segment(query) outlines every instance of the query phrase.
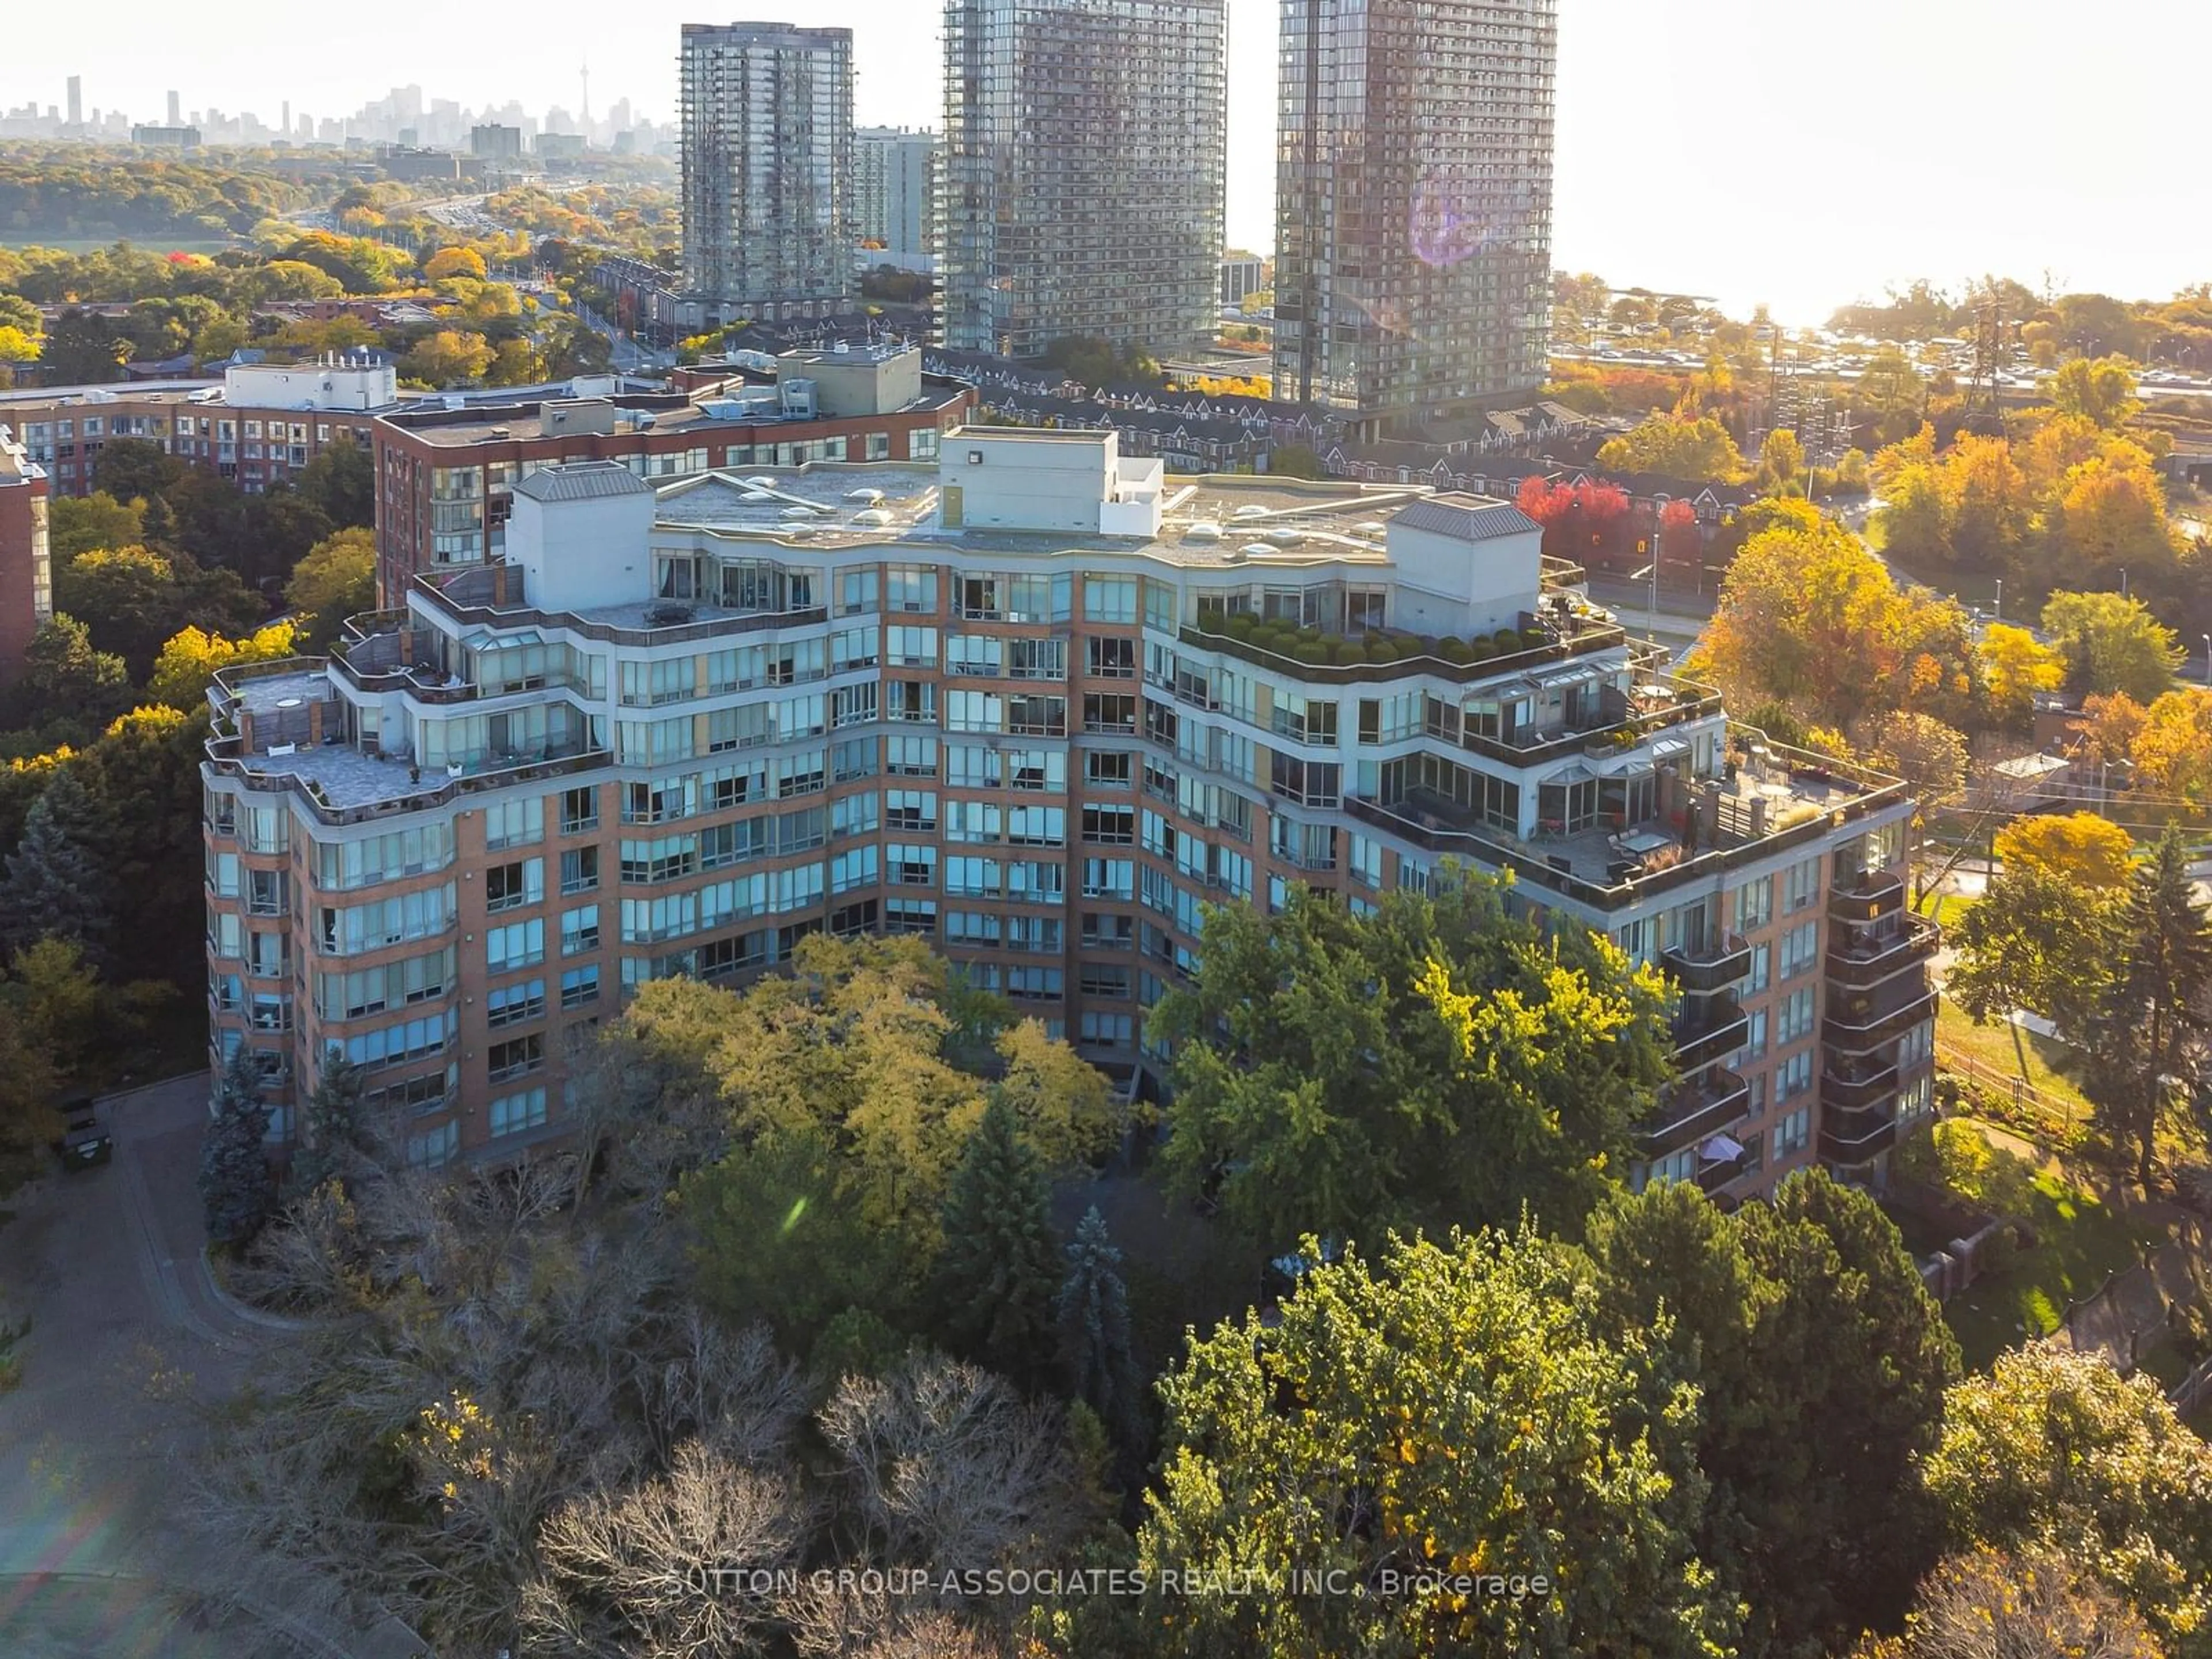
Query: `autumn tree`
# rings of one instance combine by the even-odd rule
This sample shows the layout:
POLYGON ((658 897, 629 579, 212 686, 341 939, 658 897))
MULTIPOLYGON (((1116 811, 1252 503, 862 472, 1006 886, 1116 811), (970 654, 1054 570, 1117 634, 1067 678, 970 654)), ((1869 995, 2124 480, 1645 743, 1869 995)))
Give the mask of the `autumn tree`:
POLYGON ((398 368, 404 379, 437 389, 463 385, 481 379, 493 360, 494 350, 481 333, 441 329, 421 339, 401 360, 398 368))
POLYGON ((2144 1372, 2124 1379, 2099 1355, 2039 1342, 2001 1354, 1991 1371, 1967 1377, 1950 1389, 1941 1440, 1923 1468, 1923 1484, 1942 1513, 1954 1548, 2050 1551, 2129 1601, 2177 1655, 2202 1656, 2212 1622, 2212 1449, 2179 1419, 2157 1383, 2144 1372))
POLYGON ((488 273, 485 261, 480 253, 465 246, 453 245, 441 248, 430 257, 422 268, 424 279, 434 283, 458 276, 483 281, 488 273))
MULTIPOLYGON (((2155 793, 2199 804, 2212 799, 2212 691, 2198 686, 2181 686, 2159 696, 2140 712, 2128 749, 2138 783, 2155 793)), ((2108 707, 2105 711, 2106 722, 2125 718, 2126 711, 2108 707)))
POLYGON ((1852 733, 1854 744, 1874 766, 1903 778, 1911 787, 1913 797, 1922 812, 1956 797, 1965 780, 1968 757, 1965 735, 1933 715, 1911 711, 1891 711, 1861 720, 1852 733))
POLYGON ((2080 416, 2107 430, 2122 425, 2142 407, 2136 397, 2136 365, 2120 356, 2094 358, 2080 357, 2063 363, 2046 384, 2052 406, 2061 414, 2080 416))
POLYGON ((2173 633, 2159 623, 2142 601, 2110 592, 2058 592, 2049 597, 2041 617, 2044 632, 2066 663, 2068 689, 2083 694, 2123 692, 2146 705, 2168 688, 2183 656, 2173 633))
POLYGON ((84 552, 137 545, 144 542, 143 507, 137 501, 120 501, 100 489, 82 498, 60 496, 50 503, 49 555, 57 566, 65 565, 84 552))
POLYGON ((135 681, 146 678, 163 643, 185 627, 197 626, 229 636, 249 633, 267 617, 267 605, 228 570, 203 570, 190 562, 143 546, 89 551, 55 573, 55 607, 87 625, 94 648, 121 656, 135 681))
POLYGON ((1606 938, 1571 927, 1545 934, 1524 917, 1508 915, 1496 880, 1455 866, 1425 895, 1398 890, 1364 916, 1299 890, 1272 916, 1241 903, 1208 911, 1206 950, 1191 988, 1172 991, 1154 1012, 1152 1031, 1176 1043, 1166 1167, 1179 1192, 1213 1199, 1238 1232, 1279 1249, 1306 1232, 1372 1237, 1389 1227, 1511 1222, 1527 1208, 1553 1224, 1571 1224, 1607 1188, 1603 1169, 1626 1167, 1632 1127, 1647 1115, 1668 1067, 1667 992, 1650 969, 1633 967, 1606 938))
POLYGON ((1978 665, 1965 614, 1954 602, 1921 588, 1899 588, 1882 563, 1840 526, 1823 520, 1812 526, 1778 527, 1753 534, 1734 561, 1706 635, 1687 660, 1691 674, 1717 684, 1741 708, 1776 698, 1789 703, 1815 725, 1846 729, 1863 717, 1900 710, 1927 714, 1958 726, 1972 713, 1978 665))
POLYGON ((2068 668, 2065 658, 2038 640, 2030 629, 1993 621, 1984 630, 1979 647, 1982 672, 1990 716, 1999 726, 2024 730, 2033 720, 2034 696, 2056 690, 2063 684, 2068 668))
POLYGON ((1996 833, 1991 848, 1995 857, 2005 865, 2031 867, 2098 891, 2117 889, 2126 882, 2132 866, 2133 840, 2127 831, 2099 814, 2077 811, 2068 815, 2040 814, 2019 817, 1996 833))
POLYGON ((1607 441, 1597 452, 1596 465, 1612 473, 1644 472, 1696 483, 1732 483, 1744 476, 1747 467, 1733 437, 1718 421, 1708 416, 1692 422, 1654 415, 1626 434, 1607 441))
POLYGON ((1632 1653, 1700 1658, 1731 1646, 1736 1619, 1696 1547, 1707 1486, 1695 1458, 1696 1394, 1660 1349, 1663 1330, 1606 1338, 1595 1327, 1589 1295, 1554 1247, 1526 1231, 1392 1241, 1374 1262, 1358 1254, 1311 1267, 1271 1326, 1254 1313, 1192 1343, 1185 1360, 1160 1384, 1166 1417, 1160 1475, 1139 1536, 1139 1560, 1156 1587, 1163 1572, 1217 1577, 1224 1594, 1147 1600, 1144 1651, 1219 1659, 1522 1652, 1632 1653), (1559 1588, 1548 1596, 1467 1596, 1413 1588, 1395 1595, 1296 1595, 1234 1588, 1297 1569, 1372 1586, 1382 1571, 1542 1575, 1559 1588))
POLYGON ((286 601, 301 615, 302 637, 300 648, 305 653, 319 653, 338 638, 345 618, 375 607, 375 543, 372 530, 356 527, 342 530, 313 545, 295 568, 285 589, 286 601))
POLYGON ((298 654, 301 647, 293 623, 271 623, 240 640, 228 640, 195 627, 185 628, 165 643, 155 659, 148 682, 147 695, 151 701, 188 713, 200 708, 216 673, 225 668, 250 662, 277 659, 298 654))
POLYGON ((2051 1550, 2030 1550, 2015 1554, 1981 1547, 1942 1561, 1921 1583, 1903 1638, 1868 1641, 1856 1659, 2165 1659, 2164 1652, 2135 1610, 2075 1563, 2051 1550))

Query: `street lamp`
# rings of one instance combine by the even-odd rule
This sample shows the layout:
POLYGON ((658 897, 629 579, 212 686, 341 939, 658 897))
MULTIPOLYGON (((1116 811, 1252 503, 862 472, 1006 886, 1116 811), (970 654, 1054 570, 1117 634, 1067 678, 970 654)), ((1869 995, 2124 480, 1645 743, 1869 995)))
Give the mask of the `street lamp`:
POLYGON ((1656 635, 1659 565, 1663 531, 1664 513, 1670 499, 1666 494, 1657 494, 1654 499, 1654 517, 1650 550, 1649 601, 1650 631, 1656 640, 1656 635))
POLYGON ((1996 579, 1993 610, 1993 619, 2002 621, 2002 580, 2000 577, 1996 579))
POLYGON ((2207 648, 2206 682, 2208 687, 2212 687, 2212 633, 2207 633, 2203 637, 2207 648))

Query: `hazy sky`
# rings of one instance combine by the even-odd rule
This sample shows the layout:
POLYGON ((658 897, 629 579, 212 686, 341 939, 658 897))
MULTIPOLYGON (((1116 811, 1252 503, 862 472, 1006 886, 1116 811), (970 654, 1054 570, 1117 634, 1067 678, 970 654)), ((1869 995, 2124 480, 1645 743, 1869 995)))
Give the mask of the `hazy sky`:
MULTIPOLYGON (((1924 274, 1951 288, 1981 270, 2149 298, 2212 277, 2212 187, 2203 167, 2204 72, 2212 58, 2212 6, 2204 0, 2130 0, 2106 15, 2057 0, 1561 0, 1555 263, 1614 281, 1712 295, 1738 311, 1763 300, 1786 320, 1818 321, 1835 305, 1924 274)), ((0 106, 61 104, 67 74, 83 76, 86 104, 159 119, 168 87, 198 107, 338 114, 408 82, 464 103, 577 104, 579 67, 588 58, 596 110, 626 94, 643 115, 671 116, 678 24, 761 15, 856 29, 862 122, 934 125, 939 112, 938 7, 929 0, 823 0, 720 14, 657 5, 617 15, 580 0, 540 0, 527 8, 320 8, 304 13, 295 0, 218 0, 213 9, 162 0, 108 0, 94 18, 54 4, 12 8, 0 52, 0 106)), ((1271 244, 1275 0, 1231 0, 1230 235, 1256 249, 1271 244)))

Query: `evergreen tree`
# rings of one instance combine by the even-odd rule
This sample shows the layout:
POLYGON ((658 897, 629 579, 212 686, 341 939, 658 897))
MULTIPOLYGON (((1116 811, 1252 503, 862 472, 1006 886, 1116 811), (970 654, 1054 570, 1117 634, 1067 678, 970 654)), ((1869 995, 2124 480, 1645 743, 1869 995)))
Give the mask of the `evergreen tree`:
POLYGON ((1073 1394, 1093 1409, 1119 1446, 1127 1450, 1137 1438, 1139 1384, 1130 1354, 1130 1325, 1126 1285, 1118 1269, 1122 1253, 1111 1243, 1103 1218, 1095 1206, 1088 1210, 1065 1253, 1069 1267, 1057 1301, 1063 1361, 1073 1394))
POLYGON ((96 957, 109 921, 100 891, 100 876, 86 845, 91 805, 84 789, 68 768, 60 769, 27 814, 21 842, 6 860, 6 882, 0 889, 0 928, 11 949, 20 949, 43 938, 55 938, 80 945, 89 957, 96 957))
POLYGON ((935 1271, 945 1332, 962 1354, 1030 1388, 1048 1372, 1054 1351, 1054 1314, 1060 1261, 1049 1215, 1049 1193, 1038 1158, 1020 1139, 1013 1109, 994 1093, 951 1178, 944 1212, 944 1247, 935 1271))
POLYGON ((301 1117, 300 1145, 291 1162, 289 1186, 293 1196, 310 1193, 342 1174, 349 1152, 360 1148, 362 1127, 360 1119, 363 1083, 362 1069, 348 1058, 342 1048, 333 1044, 325 1053, 316 1086, 307 1098, 301 1117))
POLYGON ((2162 1113, 2179 1100, 2193 1097, 2203 1078, 2206 994, 2212 986, 2212 936, 2203 908, 2195 902, 2187 870, 2188 849, 2177 830, 2170 825, 2152 857, 2136 866, 2113 930, 2118 955, 2091 1018, 2078 1064, 2082 1087, 2094 1109, 2096 1130, 2117 1152, 2135 1154, 2138 1181, 2151 1180, 2157 1130, 2162 1113))
POLYGON ((253 1051, 241 1044, 225 1067, 214 1091, 210 1121, 204 1133, 198 1183, 209 1237, 216 1243, 240 1244, 250 1240, 265 1222, 272 1203, 264 1142, 270 1114, 260 1097, 260 1077, 253 1051))

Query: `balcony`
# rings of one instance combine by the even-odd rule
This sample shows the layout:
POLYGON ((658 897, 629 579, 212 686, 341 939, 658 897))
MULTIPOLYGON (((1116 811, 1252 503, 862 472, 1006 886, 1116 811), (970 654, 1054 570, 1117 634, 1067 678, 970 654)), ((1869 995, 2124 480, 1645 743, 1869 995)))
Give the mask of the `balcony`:
POLYGON ((1901 878, 1894 872, 1885 871, 1863 873, 1848 884, 1838 884, 1830 894, 1829 914, 1838 921, 1853 923, 1870 923, 1904 908, 1905 890, 1901 878))
POLYGON ((1740 1157, 1700 1164, 1695 1176, 1696 1185, 1710 1197, 1717 1194, 1741 1172, 1743 1159, 1740 1157))
POLYGON ((1744 1078, 1733 1072, 1716 1067, 1673 1082, 1661 1095, 1655 1115, 1637 1130, 1638 1155, 1649 1159, 1659 1159, 1724 1130, 1742 1116, 1749 1103, 1749 1085, 1744 1078))
POLYGON ((1709 993, 1724 989, 1743 978, 1749 970, 1752 955, 1748 943, 1737 934, 1723 933, 1697 945, 1672 947, 1662 953, 1662 965, 1688 993, 1709 993))
POLYGON ((1832 995, 1822 1030, 1822 1041, 1834 1053, 1844 1055, 1866 1055, 1888 1044, 1936 1015, 1936 994, 1921 982, 1896 986, 1889 993, 1839 993, 1832 995))
POLYGON ((1863 1164, 1893 1149, 1898 1137, 1898 1124, 1887 1108, 1879 1108, 1864 1114, 1824 1113, 1819 1136, 1819 1152, 1823 1159, 1844 1165, 1863 1164))
POLYGON ((1675 1022, 1675 1065, 1685 1073, 1694 1072, 1745 1046, 1748 1033, 1748 1021, 1733 994, 1722 993, 1709 1003, 1686 1009, 1675 1022))
POLYGON ((1821 1077, 1821 1095, 1825 1106, 1832 1110, 1861 1110, 1881 1105, 1895 1094, 1899 1080, 1899 1068, 1893 1064, 1855 1067, 1845 1063, 1824 1068, 1821 1077))
POLYGON ((1939 945, 1942 932, 1934 923, 1909 914, 1855 933, 1838 928, 1827 957, 1827 975, 1833 984, 1850 989, 1871 989, 1897 974, 1923 963, 1939 945))

